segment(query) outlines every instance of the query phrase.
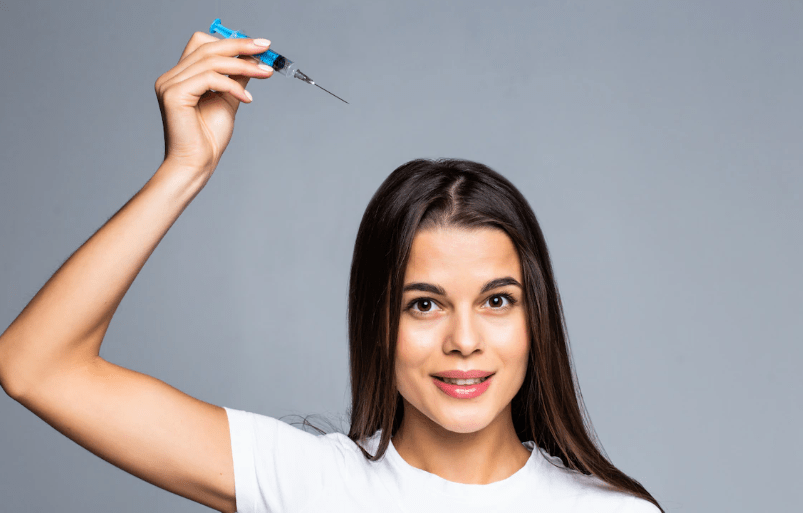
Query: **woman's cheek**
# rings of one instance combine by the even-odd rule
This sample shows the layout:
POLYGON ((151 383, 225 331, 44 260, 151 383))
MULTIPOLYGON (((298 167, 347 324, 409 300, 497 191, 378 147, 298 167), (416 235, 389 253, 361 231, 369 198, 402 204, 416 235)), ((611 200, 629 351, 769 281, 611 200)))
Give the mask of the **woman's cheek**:
POLYGON ((430 338, 420 332, 420 330, 409 330, 402 324, 397 342, 396 353, 396 369, 398 388, 400 392, 404 395, 414 387, 416 377, 420 377, 427 369, 427 362, 432 353, 432 348, 429 342, 430 338))

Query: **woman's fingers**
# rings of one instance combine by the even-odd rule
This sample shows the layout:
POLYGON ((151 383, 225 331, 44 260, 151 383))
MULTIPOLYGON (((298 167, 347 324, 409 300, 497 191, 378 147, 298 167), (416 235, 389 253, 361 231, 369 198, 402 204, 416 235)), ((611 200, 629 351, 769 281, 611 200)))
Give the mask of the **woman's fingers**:
POLYGON ((252 75, 259 78, 267 78, 273 75, 273 68, 264 64, 260 60, 250 56, 240 55, 235 60, 243 61, 249 65, 246 69, 247 71, 251 69, 251 66, 255 66, 259 74, 256 75, 252 74, 236 74, 226 73, 235 81, 245 88, 252 75), (260 64, 268 68, 269 69, 259 68, 260 64))
POLYGON ((185 48, 178 62, 180 62, 202 45, 206 43, 217 41, 221 39, 207 33, 198 31, 192 35, 185 48))
POLYGON ((160 80, 166 81, 172 78, 194 63, 211 55, 219 55, 233 58, 243 54, 248 56, 262 53, 268 50, 269 46, 256 45, 253 38, 231 38, 219 39, 211 35, 196 31, 190 39, 177 65, 160 77, 160 80))
POLYGON ((184 81, 174 81, 163 90, 162 97, 164 104, 179 107, 195 107, 198 103, 200 97, 210 90, 225 93, 222 97, 236 110, 240 102, 251 103, 243 86, 234 80, 210 69, 190 76, 184 81))
POLYGON ((194 75, 210 70, 223 75, 230 75, 238 84, 244 88, 251 77, 255 77, 266 78, 271 76, 273 71, 269 66, 267 71, 259 68, 257 64, 248 58, 243 59, 239 58, 234 58, 217 55, 211 55, 197 61, 180 72, 173 77, 163 82, 161 87, 170 87, 171 84, 183 81, 194 75))
MULTIPOLYGON (((192 76, 210 70, 218 73, 227 75, 244 90, 250 77, 267 78, 272 76, 273 69, 266 70, 260 69, 252 56, 266 51, 268 47, 255 44, 253 39, 247 38, 236 38, 218 39, 211 35, 196 31, 190 39, 178 64, 158 78, 155 85, 157 96, 163 96, 165 90, 178 82, 184 82, 192 76)), ((221 90, 220 96, 236 111, 245 94, 234 94, 221 90)))

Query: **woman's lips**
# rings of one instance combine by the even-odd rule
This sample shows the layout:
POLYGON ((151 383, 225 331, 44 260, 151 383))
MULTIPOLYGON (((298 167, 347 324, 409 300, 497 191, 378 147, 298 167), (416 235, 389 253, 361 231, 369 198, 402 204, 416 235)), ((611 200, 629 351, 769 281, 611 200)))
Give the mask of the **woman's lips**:
POLYGON ((491 375, 482 383, 470 385, 456 385, 444 382, 435 377, 431 378, 435 385, 442 391, 453 398, 462 399, 469 399, 477 397, 484 393, 490 385, 493 379, 494 375, 491 375))

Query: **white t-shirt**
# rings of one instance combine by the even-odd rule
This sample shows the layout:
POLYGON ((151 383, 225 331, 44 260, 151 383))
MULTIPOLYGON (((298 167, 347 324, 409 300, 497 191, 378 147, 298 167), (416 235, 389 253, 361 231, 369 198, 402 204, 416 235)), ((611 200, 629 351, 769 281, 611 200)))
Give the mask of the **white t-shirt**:
MULTIPOLYGON (((356 444, 344 434, 314 435, 272 417, 224 407, 228 417, 233 457, 237 513, 362 513, 487 513, 501 511, 508 513, 524 512, 573 513, 661 513, 652 503, 605 487, 599 479, 566 469, 558 457, 553 457, 540 448, 534 451, 532 441, 522 444, 532 453, 525 466, 506 479, 485 485, 455 483, 409 465, 398 453, 391 442, 383 458, 375 463, 366 459, 356 444)), ((362 446, 373 455, 379 441, 380 430, 362 446)))

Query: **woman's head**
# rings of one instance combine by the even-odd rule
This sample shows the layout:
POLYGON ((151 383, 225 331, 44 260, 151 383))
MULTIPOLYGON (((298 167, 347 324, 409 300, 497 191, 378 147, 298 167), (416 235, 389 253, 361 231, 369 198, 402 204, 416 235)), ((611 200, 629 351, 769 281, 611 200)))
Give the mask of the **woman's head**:
MULTIPOLYGON (((598 477, 620 489, 655 502, 642 486, 615 468, 597 449, 572 367, 562 308, 545 240, 534 213, 521 193, 505 178, 483 164, 457 159, 416 159, 396 168, 381 185, 367 206, 357 234, 351 269, 349 293, 349 330, 351 397, 349 437, 356 442, 383 430, 376 455, 363 454, 372 461, 381 458, 402 422, 405 400, 440 427, 462 433, 478 431, 503 414, 510 415, 520 441, 532 440, 572 468, 598 477), (499 372, 499 386, 494 382, 481 399, 461 405, 438 396, 429 375, 452 369, 475 369, 499 372), (449 314, 432 313, 430 317, 414 317, 407 308, 413 300, 425 297, 442 301, 449 314), (402 289, 414 282, 440 286, 444 295, 402 289), (482 293, 485 283, 496 278, 513 278, 521 287, 511 283, 482 293), (506 303, 498 294, 509 293, 516 301, 514 308, 500 312, 489 311, 506 303)), ((419 300, 412 308, 421 312, 430 306, 419 300)))
MULTIPOLYGON (((526 423, 528 402, 519 399, 536 391, 533 372, 534 338, 553 323, 549 305, 559 303, 543 236, 528 202, 509 181, 483 164, 457 159, 428 160, 418 159, 400 166, 385 180, 369 203, 359 228, 352 262, 349 301, 349 324, 352 397, 350 434, 368 436, 383 428, 382 453, 401 423, 403 412, 403 396, 418 406, 430 404, 423 413, 448 430, 447 424, 461 432, 471 432, 483 427, 459 422, 461 412, 442 408, 446 401, 435 401, 436 394, 424 393, 424 375, 452 369, 474 369, 495 371, 504 366, 493 407, 475 400, 470 407, 484 406, 483 425, 508 404, 498 404, 504 398, 514 401, 512 412, 521 441, 533 439, 526 423), (403 290, 405 283, 424 282, 442 287, 458 312, 436 328, 431 321, 415 320, 404 301, 426 296, 421 292, 403 290), (501 298, 491 293, 510 293, 516 301, 510 314, 500 314, 476 304, 483 287, 490 279, 512 277, 521 287, 509 284, 483 294, 498 304, 501 298), (485 341, 504 334, 504 341, 495 338, 493 347, 474 354, 463 354, 451 346, 455 337, 483 337, 485 341), (448 247, 456 243, 471 251, 482 248, 482 253, 466 254, 448 247), (471 279, 463 280, 450 266, 472 271, 471 279), (433 250, 443 252, 440 261, 431 258, 433 250), (431 350, 439 342, 441 355, 431 350), (427 353, 427 363, 415 365, 427 353), (428 346, 414 350, 415 342, 428 346)), ((413 309, 421 311, 420 301, 413 309)))

